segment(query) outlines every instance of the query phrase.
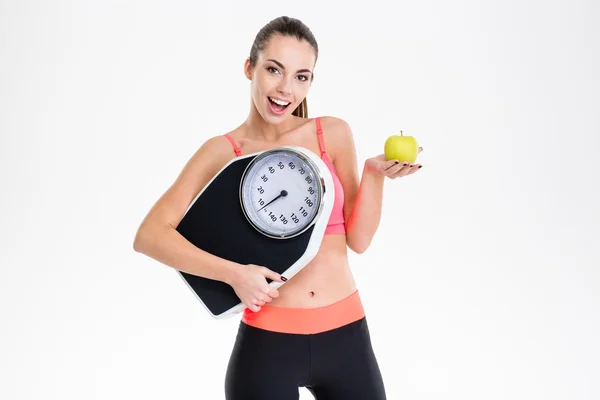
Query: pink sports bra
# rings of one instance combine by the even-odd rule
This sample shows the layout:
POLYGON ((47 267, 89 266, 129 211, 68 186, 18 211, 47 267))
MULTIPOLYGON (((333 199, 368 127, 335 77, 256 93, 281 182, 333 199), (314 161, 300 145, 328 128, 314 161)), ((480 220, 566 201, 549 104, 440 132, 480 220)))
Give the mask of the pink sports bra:
MULTIPOLYGON (((325 151, 325 146, 322 134, 321 122, 319 117, 315 118, 317 129, 317 135, 321 154, 321 158, 330 170, 334 183, 334 204, 332 212, 325 231, 325 234, 346 234, 345 221, 343 210, 344 200, 344 192, 340 181, 337 175, 335 167, 325 151)), ((236 155, 239 156, 242 154, 240 149, 229 134, 223 135, 229 140, 232 145, 236 155)))

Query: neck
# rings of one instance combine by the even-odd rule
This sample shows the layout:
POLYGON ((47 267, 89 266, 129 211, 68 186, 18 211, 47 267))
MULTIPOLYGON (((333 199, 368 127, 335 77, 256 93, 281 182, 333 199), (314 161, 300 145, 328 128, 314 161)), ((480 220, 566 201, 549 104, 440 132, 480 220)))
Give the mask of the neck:
POLYGON ((246 130, 246 136, 251 139, 260 140, 268 142, 274 142, 278 140, 287 132, 288 132, 294 128, 294 116, 287 116, 281 123, 274 125, 264 120, 256 108, 253 102, 252 102, 249 114, 243 125, 246 130))

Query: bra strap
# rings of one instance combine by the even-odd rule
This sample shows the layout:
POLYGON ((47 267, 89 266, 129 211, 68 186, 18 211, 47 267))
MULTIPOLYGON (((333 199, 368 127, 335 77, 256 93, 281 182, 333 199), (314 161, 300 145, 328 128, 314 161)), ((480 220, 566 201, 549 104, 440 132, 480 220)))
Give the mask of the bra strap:
POLYGON ((326 153, 324 141, 322 133, 322 129, 321 124, 320 117, 316 117, 315 119, 317 128, 317 135, 319 143, 320 150, 321 152, 321 156, 325 155, 326 153))
POLYGON ((229 140, 233 147, 236 155, 239 156, 241 155, 241 150, 237 145, 233 138, 228 134, 224 134, 223 136, 224 136, 229 140))

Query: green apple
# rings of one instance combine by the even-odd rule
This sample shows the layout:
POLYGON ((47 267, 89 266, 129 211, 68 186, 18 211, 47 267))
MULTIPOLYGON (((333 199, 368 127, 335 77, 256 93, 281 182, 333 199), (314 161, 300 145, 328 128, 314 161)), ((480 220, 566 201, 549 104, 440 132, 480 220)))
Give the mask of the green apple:
POLYGON ((404 136, 401 130, 399 135, 394 135, 389 137, 386 141, 384 147, 384 152, 387 160, 395 159, 403 162, 414 163, 418 154, 418 144, 415 138, 411 136, 404 136))

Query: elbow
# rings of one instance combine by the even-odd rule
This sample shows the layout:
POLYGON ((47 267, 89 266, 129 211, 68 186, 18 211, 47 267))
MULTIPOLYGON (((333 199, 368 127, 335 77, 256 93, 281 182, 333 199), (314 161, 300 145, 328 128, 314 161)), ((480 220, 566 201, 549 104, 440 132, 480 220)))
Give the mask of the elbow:
POLYGON ((141 242, 142 242, 140 229, 136 233, 136 234, 133 241, 133 250, 138 253, 142 252, 141 251, 142 246, 141 242))
POLYGON ((159 225, 146 221, 141 224, 137 231, 133 240, 133 250, 139 253, 148 254, 149 249, 151 249, 160 238, 162 238, 166 231, 173 227, 169 224, 159 224, 159 225))
POLYGON ((355 239, 351 237, 349 237, 347 243, 348 246, 353 252, 357 254, 361 254, 365 253, 368 248, 369 248, 371 243, 370 242, 367 238, 355 239))
POLYGON ((142 253, 144 252, 145 244, 147 240, 148 235, 147 233, 147 229, 145 229, 143 225, 138 228, 133 241, 133 250, 138 253, 142 253))
POLYGON ((358 246, 354 245, 356 246, 349 246, 353 252, 354 252, 357 254, 361 254, 365 253, 369 246, 367 245, 358 246))

